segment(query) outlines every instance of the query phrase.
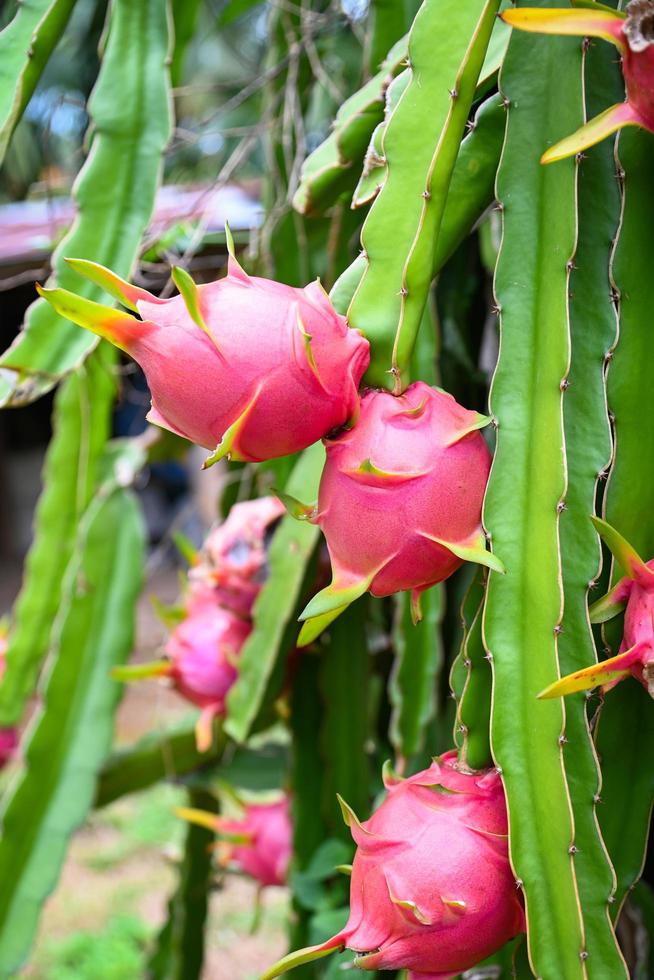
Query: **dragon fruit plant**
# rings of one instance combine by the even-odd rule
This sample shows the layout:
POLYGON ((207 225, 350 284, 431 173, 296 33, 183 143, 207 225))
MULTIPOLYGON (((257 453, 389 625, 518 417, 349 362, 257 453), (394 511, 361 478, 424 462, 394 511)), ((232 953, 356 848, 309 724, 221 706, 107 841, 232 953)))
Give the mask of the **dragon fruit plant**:
MULTIPOLYGON (((111 0, 88 111, 89 129, 77 152, 42 161, 40 181, 55 170, 72 190, 74 220, 52 254, 50 276, 0 363, 0 403, 15 409, 2 463, 12 468, 22 436, 20 407, 57 388, 32 545, 10 622, 10 649, 0 687, 0 740, 22 730, 20 763, 0 775, 0 977, 22 974, 41 908, 55 885, 68 842, 90 810, 170 778, 185 795, 187 828, 166 922, 138 972, 200 980, 209 915, 230 900, 231 878, 213 895, 217 864, 284 888, 290 953, 267 976, 300 966, 303 980, 329 980, 352 966, 405 980, 444 980, 474 972, 548 980, 624 980, 642 975, 654 938, 650 915, 653 710, 654 453, 651 261, 654 250, 654 0, 418 0, 350 5, 261 3, 252 19, 226 0, 219 24, 196 2, 111 0), (151 421, 206 449, 207 464, 229 457, 201 486, 217 487, 214 514, 230 512, 193 556, 159 661, 129 663, 148 558, 142 487, 178 440, 111 437, 141 403, 141 378, 120 351, 140 364, 151 392, 151 421), (192 714, 167 728, 163 705, 156 730, 130 745, 115 712, 127 679, 160 677, 186 699, 192 714), (180 173, 179 144, 198 136, 204 189, 185 191, 203 212, 191 235, 161 228, 160 176, 180 173), (214 87, 212 55, 225 30, 247 57, 232 80, 226 62, 214 87), (229 228, 200 243, 207 219, 223 227, 229 217, 248 261, 237 262, 229 228), (226 786, 250 792, 241 811, 218 813, 226 786), (173 255, 184 253, 184 267, 203 269, 201 286, 179 267, 155 296, 173 255), (560 696, 598 685, 602 696, 560 696), (208 154, 205 133, 223 148, 208 154), (390 756, 384 788, 377 774, 390 756)), ((80 48, 79 17, 71 0, 14 5, 0 34, 0 164, 0 198, 14 201, 24 177, 22 145, 11 138, 37 82, 39 106, 29 108, 29 130, 40 127, 50 85, 49 54, 80 48)), ((10 333, 19 296, 13 277, 0 283, 1 327, 10 333)), ((235 941, 230 966, 234 979, 251 970, 235 941)), ((1 546, 14 530, 11 514, 2 524, 1 546)), ((192 182, 194 153, 182 154, 192 182)))
POLYGON ((350 330, 344 317, 337 314, 319 281, 299 289, 246 274, 231 251, 226 278, 199 287, 180 267, 172 272, 180 295, 163 301, 92 262, 70 258, 70 267, 106 290, 140 318, 96 303, 59 288, 38 290, 62 316, 97 334, 132 356, 144 370, 153 398, 148 420, 213 451, 204 464, 208 466, 226 456, 233 460, 260 461, 298 452, 356 417, 358 410, 358 385, 369 361, 369 343, 356 331, 350 330))
POLYGON ((295 966, 346 947, 357 952, 354 965, 364 970, 409 970, 409 980, 449 980, 492 954, 525 928, 523 905, 508 859, 507 815, 501 778, 494 770, 472 773, 459 769, 456 750, 436 759, 428 768, 406 779, 386 776, 384 801, 368 820, 362 823, 342 799, 343 815, 357 847, 351 872, 350 915, 344 929, 321 945, 287 956, 261 978, 271 980, 295 966))
POLYGON ((654 698, 654 559, 644 562, 630 544, 614 529, 604 521, 594 518, 593 522, 625 573, 608 594, 594 603, 589 610, 591 622, 604 623, 624 612, 624 631, 619 653, 615 656, 574 672, 551 685, 540 694, 540 698, 550 698, 592 688, 599 685, 606 691, 631 675, 641 682, 650 695, 654 698))
MULTIPOLYGON (((199 809, 180 807, 175 811, 179 817, 215 832, 218 837, 217 851, 219 865, 226 870, 237 870, 251 877, 262 887, 284 885, 287 881, 292 845, 292 831, 289 799, 285 794, 276 801, 261 803, 239 801, 243 813, 238 819, 222 817, 199 809)), ((234 800, 233 791, 229 796, 234 800)))
POLYGON ((580 4, 576 9, 551 9, 523 7, 519 9, 505 11, 500 15, 506 23, 518 29, 537 33, 597 37, 612 43, 620 53, 626 91, 626 100, 613 105, 585 124, 572 135, 556 143, 543 153, 542 162, 547 163, 559 160, 584 150, 626 126, 638 126, 654 133, 654 0, 630 0, 624 12, 615 11, 599 3, 580 4))

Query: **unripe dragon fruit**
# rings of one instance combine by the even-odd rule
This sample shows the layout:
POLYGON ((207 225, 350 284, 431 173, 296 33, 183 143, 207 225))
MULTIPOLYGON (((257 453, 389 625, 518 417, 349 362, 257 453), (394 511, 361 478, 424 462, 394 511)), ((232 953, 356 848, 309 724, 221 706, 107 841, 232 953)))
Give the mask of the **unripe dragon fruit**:
POLYGON ((301 289, 247 275, 230 253, 227 278, 198 287, 183 269, 172 270, 181 295, 164 300, 128 283, 97 264, 83 260, 68 260, 76 271, 95 282, 142 318, 106 307, 59 288, 38 290, 59 314, 106 339, 131 355, 143 367, 153 399, 149 420, 213 451, 204 466, 225 456, 237 460, 260 461, 298 452, 354 418, 358 410, 358 385, 369 362, 369 343, 338 314, 318 281, 301 289))
POLYGON ((415 618, 419 618, 419 593, 450 576, 465 560, 476 561, 502 572, 502 564, 487 549, 481 521, 481 508, 492 459, 479 429, 490 420, 459 405, 450 394, 417 381, 398 397, 385 391, 369 390, 363 396, 358 424, 326 442, 327 452, 316 509, 305 508, 303 516, 321 525, 331 557, 333 577, 330 585, 311 600, 300 618, 307 621, 300 634, 299 645, 307 644, 354 600, 367 591, 379 597, 407 589, 413 592, 415 618))
POLYGON ((189 571, 189 591, 186 605, 191 609, 206 602, 217 603, 243 616, 247 616, 267 575, 267 550, 268 538, 276 523, 285 512, 284 505, 275 497, 266 497, 236 504, 231 509, 225 521, 211 530, 205 540, 195 563, 189 571))
POLYGON ((499 15, 509 24, 522 30, 538 33, 600 37, 614 44, 622 55, 622 67, 626 89, 626 101, 612 106, 587 123, 573 134, 548 149, 542 156, 542 163, 548 163, 573 155, 591 146, 625 126, 638 126, 654 133, 654 0, 631 0, 624 13, 610 10, 598 4, 601 9, 585 9, 583 4, 574 9, 523 8, 505 11, 499 15))
MULTIPOLYGON (((16 727, 5 727, 0 729, 0 768, 2 768, 14 755, 18 745, 18 733, 16 727)), ((6 633, 0 630, 0 682, 5 671, 5 656, 8 643, 6 633)))
POLYGON ((575 672, 549 686, 540 694, 539 698, 553 698, 601 685, 605 691, 631 675, 641 682, 654 699, 654 558, 645 563, 630 544, 607 523, 597 518, 593 518, 594 524, 626 574, 606 595, 590 607, 590 622, 599 623, 607 621, 625 610, 623 637, 618 655, 575 672))
POLYGON ((170 662, 165 671, 172 680, 177 691, 184 697, 203 710, 196 728, 198 747, 201 752, 210 747, 213 718, 224 713, 226 695, 236 679, 238 671, 238 657, 242 646, 251 630, 249 622, 216 605, 213 609, 205 607, 184 620, 173 630, 165 649, 170 658, 170 662))
POLYGON ((354 964, 364 970, 408 970, 410 980, 446 980, 477 964, 525 929, 524 911, 508 857, 507 813, 501 779, 495 770, 467 774, 457 769, 456 752, 449 752, 423 771, 405 780, 387 779, 387 796, 370 819, 361 824, 348 806, 341 804, 357 847, 352 869, 349 920, 341 932, 321 945, 285 957, 261 979, 270 980, 297 965, 337 949, 349 948, 359 953, 354 964))
POLYGON ((288 796, 284 796, 277 801, 269 803, 243 803, 243 816, 239 819, 230 819, 193 808, 177 808, 177 814, 187 820, 215 831, 219 837, 218 849, 220 864, 225 867, 232 867, 250 876, 262 886, 286 884, 292 846, 292 827, 290 817, 288 796))

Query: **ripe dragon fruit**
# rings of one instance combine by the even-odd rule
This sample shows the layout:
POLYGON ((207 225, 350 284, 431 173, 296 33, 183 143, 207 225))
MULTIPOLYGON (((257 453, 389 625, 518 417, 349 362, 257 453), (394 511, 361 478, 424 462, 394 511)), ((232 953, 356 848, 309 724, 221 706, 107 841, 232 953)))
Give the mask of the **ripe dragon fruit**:
POLYGON ((216 602, 242 616, 249 615, 254 601, 267 575, 267 541, 276 523, 285 512, 284 506, 276 497, 266 497, 236 504, 231 509, 225 521, 211 530, 205 540, 195 563, 189 571, 189 592, 186 604, 190 610, 207 601, 212 605, 216 602))
POLYGON ((525 929, 524 911, 508 857, 507 813, 501 779, 495 770, 472 773, 458 771, 455 752, 449 752, 423 771, 405 780, 386 779, 387 797, 369 820, 361 824, 348 806, 341 803, 357 847, 352 869, 349 919, 342 931, 321 945, 288 955, 266 973, 261 980, 271 980, 293 967, 346 947, 359 953, 354 965, 365 970, 408 970, 410 980, 446 980, 477 964, 525 929))
POLYGON ((110 674, 115 680, 130 681, 159 676, 169 677, 177 691, 186 699, 202 709, 196 727, 197 750, 206 751, 211 747, 213 718, 224 713, 226 696, 237 676, 240 650, 251 630, 251 623, 214 603, 212 607, 205 603, 175 627, 165 648, 170 659, 114 668, 110 674))
POLYGON ((645 563, 630 544, 614 529, 601 519, 593 518, 593 523, 626 574, 606 595, 590 607, 590 622, 599 623, 607 621, 625 610, 623 638, 618 655, 571 674, 551 685, 539 694, 539 698, 553 698, 601 685, 606 691, 631 674, 640 681, 654 699, 654 558, 645 563))
MULTIPOLYGON (((18 733, 16 728, 12 727, 0 728, 0 768, 2 768, 14 755, 18 745, 18 733)), ((6 633, 0 630, 0 682, 5 669, 5 658, 6 650, 8 645, 6 633)))
POLYGON ((367 591, 378 597, 404 590, 412 590, 415 619, 419 618, 419 593, 448 577, 466 560, 479 562, 499 571, 504 570, 498 558, 488 551, 481 522, 481 508, 491 462, 490 453, 478 429, 490 420, 459 405, 450 394, 417 381, 398 398, 385 391, 369 390, 363 396, 358 424, 326 442, 327 454, 316 509, 296 505, 296 515, 316 522, 323 531, 331 558, 333 575, 331 584, 311 600, 299 618, 306 621, 299 638, 299 646, 309 643, 353 601, 367 591))
POLYGON ((250 876, 262 886, 281 885, 286 883, 292 847, 292 829, 288 796, 284 796, 277 801, 270 803, 243 803, 243 816, 239 819, 227 819, 202 810, 191 808, 179 808, 175 811, 182 818, 215 831, 219 837, 218 851, 220 864, 225 867, 232 867, 250 876))
POLYGON ((245 274, 231 251, 227 278, 198 287, 183 269, 172 270, 180 295, 164 300, 128 283, 95 263, 72 258, 68 264, 140 315, 140 319, 58 288, 38 290, 60 315, 105 338, 129 354, 143 367, 151 391, 152 405, 149 420, 213 451, 205 462, 205 467, 225 456, 237 460, 260 461, 298 452, 354 418, 358 410, 358 385, 369 362, 369 344, 357 331, 349 329, 345 318, 337 314, 319 281, 300 289, 245 274))
POLYGON ((543 163, 553 162, 575 154, 591 146, 625 126, 639 126, 654 133, 654 0, 632 0, 627 5, 626 14, 605 8, 598 4, 599 9, 557 9, 523 8, 505 11, 500 15, 504 21, 518 29, 538 33, 600 37, 614 44, 620 52, 627 97, 625 102, 614 105, 587 123, 574 133, 548 149, 541 158, 543 163))

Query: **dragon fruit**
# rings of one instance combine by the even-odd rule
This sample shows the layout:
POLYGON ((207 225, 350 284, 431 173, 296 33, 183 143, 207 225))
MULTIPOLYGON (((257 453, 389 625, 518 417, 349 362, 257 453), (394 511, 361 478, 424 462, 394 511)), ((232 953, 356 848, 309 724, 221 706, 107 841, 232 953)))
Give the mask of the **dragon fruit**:
MULTIPOLYGON (((18 745, 18 733, 16 728, 12 727, 0 728, 0 768, 2 768, 14 755, 18 745)), ((2 677, 5 669, 5 656, 8 643, 6 633, 0 630, 0 681, 2 677)))
POLYGON ((251 630, 251 623, 214 603, 204 602, 177 625, 171 634, 165 648, 169 658, 142 664, 120 666, 113 669, 110 675, 116 680, 129 682, 151 677, 168 677, 181 695, 202 710, 196 726, 196 743, 199 751, 206 751, 211 747, 213 719, 224 713, 226 696, 237 677, 240 651, 251 630))
POLYGON ((606 595, 590 607, 590 622, 599 623, 607 621, 625 610, 623 638, 617 655, 571 674, 551 685, 539 694, 539 698, 553 698, 601 685, 606 691, 630 675, 639 680, 654 699, 654 558, 645 563, 630 544, 614 529, 601 519, 593 518, 593 523, 626 574, 606 595))
POLYGON ((243 803, 243 816, 239 819, 227 819, 208 812, 192 808, 177 808, 177 814, 187 820, 215 831, 219 837, 219 858, 222 866, 234 868, 250 876, 262 886, 281 885, 286 883, 292 845, 292 829, 288 796, 284 796, 277 801, 269 803, 243 803))
POLYGON ((205 540, 196 562, 189 571, 189 591, 186 604, 190 610, 208 602, 212 604, 216 602, 242 616, 247 616, 267 574, 267 552, 268 536, 276 523, 285 512, 284 506, 275 496, 234 504, 224 522, 212 529, 205 540))
POLYGON ((210 747, 213 717, 224 713, 226 695, 236 679, 238 671, 238 657, 242 646, 251 630, 249 622, 216 605, 212 608, 204 607, 181 622, 172 633, 165 649, 171 659, 166 672, 181 695, 202 709, 196 729, 198 748, 202 752, 210 747))
POLYGON ((327 441, 326 461, 320 485, 318 505, 297 514, 318 523, 325 536, 332 563, 332 583, 310 601, 300 618, 306 621, 300 634, 299 645, 310 643, 347 605, 366 591, 380 597, 404 590, 412 590, 415 619, 419 618, 419 593, 450 576, 466 560, 475 561, 502 572, 498 558, 488 551, 481 522, 481 509, 491 461, 490 453, 479 430, 489 419, 459 405, 450 394, 417 381, 398 397, 385 391, 369 390, 363 396, 357 425, 327 441))
POLYGON ((213 451, 204 464, 208 466, 225 456, 237 460, 260 461, 298 452, 354 418, 358 410, 358 385, 369 362, 369 344, 357 331, 349 329, 345 318, 337 314, 319 281, 300 289, 246 274, 231 253, 227 278, 198 287, 181 268, 172 271, 180 295, 164 300, 130 284, 95 263, 71 258, 69 264, 142 318, 91 301, 60 288, 38 290, 60 315, 105 338, 132 356, 144 370, 153 397, 149 420, 213 451))
POLYGON ((423 771, 405 780, 386 779, 387 796, 369 820, 361 824, 350 808, 342 802, 343 812, 357 846, 352 869, 349 919, 342 931, 321 945, 286 956, 261 979, 269 980, 300 964, 345 947, 357 951, 356 966, 365 970, 408 970, 410 980, 446 980, 477 964, 525 929, 524 910, 508 858, 507 814, 501 778, 495 770, 471 773, 458 770, 455 752, 449 752, 423 771))
POLYGON ((538 33, 600 37, 614 44, 620 52, 626 89, 626 101, 612 106, 587 123, 573 134, 548 149, 542 156, 542 162, 547 163, 567 157, 586 149, 625 126, 639 126, 654 133, 654 0, 632 0, 627 4, 626 13, 613 11, 598 4, 598 9, 557 9, 525 8, 504 11, 500 16, 509 24, 519 29, 538 33))

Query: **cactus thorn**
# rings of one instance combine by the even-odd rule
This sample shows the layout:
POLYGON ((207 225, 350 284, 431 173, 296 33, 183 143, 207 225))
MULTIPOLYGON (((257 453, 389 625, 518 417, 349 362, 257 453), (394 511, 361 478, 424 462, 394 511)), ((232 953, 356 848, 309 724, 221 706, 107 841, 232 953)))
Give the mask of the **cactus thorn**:
POLYGON ((425 201, 429 201, 431 198, 431 193, 428 191, 430 190, 426 190, 422 192, 422 196, 425 201))
POLYGON ((560 623, 556 625, 555 626, 553 630, 553 631, 556 636, 560 635, 563 631, 563 627, 560 623))
POLYGON ((510 108, 511 103, 510 99, 507 95, 502 95, 502 106, 506 109, 510 108))
POLYGON ((568 853, 571 855, 577 854, 579 849, 573 844, 572 843, 568 849, 568 853))
POLYGON ((563 745, 568 743, 568 740, 565 734, 561 734, 558 739, 558 741, 559 745, 563 745))
POLYGON ((501 308, 499 304, 495 304, 491 306, 491 313, 494 315, 499 316, 501 312, 501 308))
POLYGON ((459 94, 458 89, 454 88, 449 90, 449 94, 452 99, 454 100, 459 97, 458 96, 459 94))
POLYGON ((572 271, 577 269, 577 267, 573 259, 571 258, 566 262, 566 267, 568 271, 572 271))
POLYGON ((593 802, 594 804, 598 804, 602 802, 602 798, 600 794, 596 792, 593 796, 593 802))
POLYGON ((523 880, 519 878, 515 878, 515 885, 517 889, 522 888, 523 886, 523 880))
POLYGON ((579 152, 575 154, 575 159, 577 163, 581 163, 582 162, 587 158, 587 154, 583 152, 579 152))
POLYGON ((567 390, 570 384, 570 383, 567 378, 563 378, 565 379, 562 379, 559 386, 561 391, 563 391, 567 390))
POLYGON ((495 771, 498 775, 502 775, 503 772, 502 767, 498 766, 495 767, 495 771))
POLYGON ((465 667, 469 669, 472 665, 471 659, 467 658, 463 661, 465 667))
POLYGON ((488 661, 489 663, 493 661, 493 657, 492 653, 488 652, 484 655, 484 659, 488 661))
POLYGON ((607 899, 607 901, 609 904, 613 904, 615 901, 615 896, 613 895, 609 895, 607 899))
POLYGON ((402 286, 399 292, 400 296, 404 297, 408 296, 408 289, 404 286, 402 286))
POLYGON ((587 951, 585 950, 581 950, 579 954, 581 960, 583 961, 587 960, 589 955, 587 951))

